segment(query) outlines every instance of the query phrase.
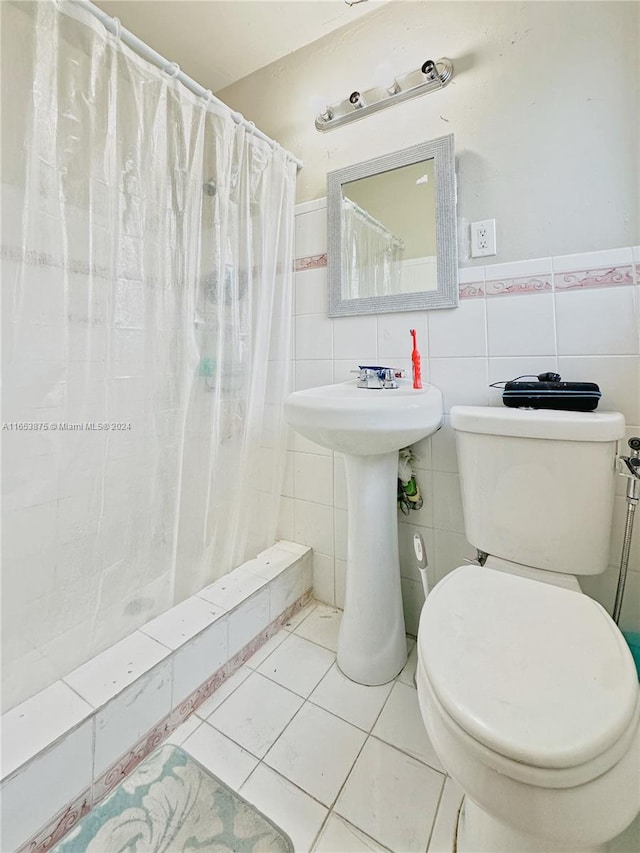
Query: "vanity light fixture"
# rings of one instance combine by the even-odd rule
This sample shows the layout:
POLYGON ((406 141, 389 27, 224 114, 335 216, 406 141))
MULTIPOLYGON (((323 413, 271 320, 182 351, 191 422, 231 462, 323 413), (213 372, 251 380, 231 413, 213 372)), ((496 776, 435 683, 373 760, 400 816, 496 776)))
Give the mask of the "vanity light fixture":
POLYGON ((453 76, 453 63, 448 59, 442 58, 436 61, 428 60, 418 69, 396 77, 388 62, 382 63, 376 70, 377 86, 363 92, 355 91, 342 102, 330 105, 322 104, 316 110, 315 126, 318 131, 323 132, 345 124, 392 105, 432 91, 440 89, 447 85, 453 76))

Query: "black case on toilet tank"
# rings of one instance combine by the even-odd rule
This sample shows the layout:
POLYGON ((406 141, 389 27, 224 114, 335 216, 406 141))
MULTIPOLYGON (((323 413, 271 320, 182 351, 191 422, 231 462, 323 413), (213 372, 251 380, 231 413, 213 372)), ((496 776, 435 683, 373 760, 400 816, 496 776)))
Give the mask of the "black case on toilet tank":
POLYGON ((524 382, 513 381, 506 383, 502 397, 505 406, 516 408, 552 409, 589 412, 596 409, 601 395, 599 387, 596 383, 586 382, 542 382, 538 381, 524 382))

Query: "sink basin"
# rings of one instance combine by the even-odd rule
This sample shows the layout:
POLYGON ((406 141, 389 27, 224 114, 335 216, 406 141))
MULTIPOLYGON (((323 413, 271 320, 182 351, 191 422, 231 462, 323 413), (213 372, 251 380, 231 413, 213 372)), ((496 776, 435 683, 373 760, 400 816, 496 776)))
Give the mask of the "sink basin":
POLYGON ((400 380, 398 389, 370 389, 357 387, 357 380, 313 388, 292 393, 285 403, 286 419, 301 435, 327 448, 354 455, 374 455, 396 451, 417 441, 438 429, 441 424, 443 409, 441 391, 433 385, 427 385, 421 390, 413 389, 411 380, 400 380))
POLYGON ((321 445, 344 454, 347 489, 347 559, 344 610, 339 634, 337 660, 339 667, 347 677, 362 684, 377 685, 391 681, 403 668, 407 658, 398 551, 397 502, 398 451, 436 431, 441 424, 443 411, 441 391, 427 384, 422 390, 414 390, 410 380, 401 380, 397 389, 357 388, 357 380, 348 382, 314 388, 290 394, 285 403, 285 415, 289 424, 305 437, 321 445))

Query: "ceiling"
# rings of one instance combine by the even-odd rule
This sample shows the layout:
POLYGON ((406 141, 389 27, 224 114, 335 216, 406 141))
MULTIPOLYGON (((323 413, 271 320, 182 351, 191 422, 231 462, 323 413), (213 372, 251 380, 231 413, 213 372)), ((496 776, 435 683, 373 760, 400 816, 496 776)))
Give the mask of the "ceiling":
POLYGON ((183 71, 205 87, 215 92, 380 7, 383 2, 362 2, 349 7, 343 0, 217 0, 98 0, 97 5, 111 16, 117 16, 124 26, 169 60, 178 63, 183 71))

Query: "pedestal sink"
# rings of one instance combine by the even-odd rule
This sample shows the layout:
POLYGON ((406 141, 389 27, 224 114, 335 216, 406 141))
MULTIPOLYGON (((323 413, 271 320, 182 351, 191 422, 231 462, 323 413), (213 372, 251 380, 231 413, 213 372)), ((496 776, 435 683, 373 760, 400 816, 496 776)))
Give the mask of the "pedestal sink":
POLYGON ((338 664, 343 673, 352 680, 367 685, 379 685, 392 680, 404 666, 407 656, 400 580, 396 502, 398 451, 436 431, 442 423, 442 393, 433 385, 415 391, 410 380, 400 380, 398 388, 372 389, 358 387, 356 380, 291 393, 285 403, 286 420, 297 432, 318 444, 344 454, 347 486, 348 520, 348 540, 345 603, 338 644, 338 664))

